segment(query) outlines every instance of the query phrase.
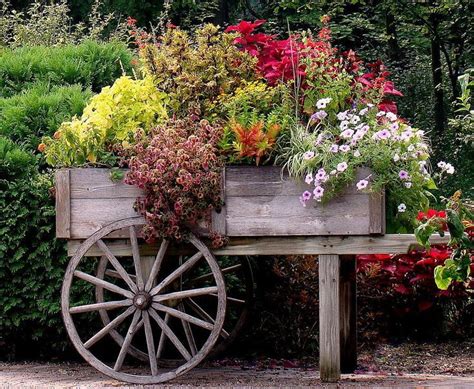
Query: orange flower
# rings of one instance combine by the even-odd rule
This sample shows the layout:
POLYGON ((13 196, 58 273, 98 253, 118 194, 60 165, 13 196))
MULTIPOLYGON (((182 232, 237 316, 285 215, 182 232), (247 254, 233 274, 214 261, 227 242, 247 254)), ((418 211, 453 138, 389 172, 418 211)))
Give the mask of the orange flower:
POLYGON ((37 148, 40 153, 41 151, 41 153, 45 151, 46 147, 46 144, 42 143, 41 142, 38 146, 38 148, 37 148))
POLYGON ((60 131, 56 131, 53 136, 54 139, 59 139, 61 137, 61 133, 60 131))

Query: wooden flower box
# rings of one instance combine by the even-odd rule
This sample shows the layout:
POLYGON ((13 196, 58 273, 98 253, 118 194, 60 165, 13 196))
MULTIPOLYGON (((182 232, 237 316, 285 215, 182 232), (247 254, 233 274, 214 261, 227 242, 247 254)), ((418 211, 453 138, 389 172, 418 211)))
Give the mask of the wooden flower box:
MULTIPOLYGON (((304 190, 311 188, 304 183, 282 175, 279 167, 260 167, 238 166, 225 168, 222 188, 225 205, 219 213, 213 211, 211 228, 229 237, 300 236, 329 236, 368 235, 385 234, 385 204, 384 193, 372 193, 356 190, 355 185, 349 187, 337 197, 326 203, 318 203, 311 200, 305 208, 300 204, 299 197, 304 190)), ((115 221, 138 216, 133 206, 136 198, 142 195, 142 191, 121 181, 112 182, 109 169, 93 168, 60 169, 57 173, 57 238, 85 239, 103 227, 115 221)), ((368 170, 362 169, 358 171, 358 178, 362 179, 369 174, 368 170)))

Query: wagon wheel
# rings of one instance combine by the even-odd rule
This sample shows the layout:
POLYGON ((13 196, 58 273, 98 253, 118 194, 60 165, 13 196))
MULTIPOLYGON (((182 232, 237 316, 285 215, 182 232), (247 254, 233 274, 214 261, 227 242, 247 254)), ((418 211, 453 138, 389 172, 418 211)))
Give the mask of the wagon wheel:
POLYGON ((209 353, 219 337, 225 317, 226 295, 224 279, 215 258, 205 245, 192 234, 189 239, 194 251, 192 256, 181 258, 181 264, 168 254, 168 241, 164 240, 152 264, 149 277, 143 278, 138 242, 135 229, 143 224, 141 218, 132 218, 113 223, 103 228, 84 241, 70 260, 63 282, 61 301, 62 312, 67 331, 75 347, 85 360, 99 371, 115 379, 138 384, 151 384, 165 382, 186 372, 201 362, 209 353), (95 244, 101 249, 120 277, 109 281, 89 274, 85 254, 95 244), (125 228, 129 230, 133 258, 119 260, 110 250, 103 239, 113 232, 125 228), (186 289, 182 288, 182 280, 192 274, 198 263, 206 265, 211 276, 204 287, 186 289), (133 349, 146 351, 147 367, 123 364, 127 355, 133 349), (119 344, 116 356, 110 348, 104 349, 103 340, 109 333, 114 338, 114 333, 120 336, 113 339, 119 344), (90 328, 82 328, 78 325, 83 320, 96 319, 101 328, 90 337, 90 328), (184 307, 190 300, 202 309, 207 320, 190 313, 184 307), (165 353, 177 362, 174 366, 163 369, 159 363, 165 353), (95 302, 95 286, 101 286, 104 290, 102 302, 95 302), (80 295, 80 304, 76 295, 70 292, 73 285, 86 291, 80 295), (104 326, 99 315, 104 310, 109 311, 109 322, 104 326), (214 296, 204 305, 200 303, 200 298, 214 296), (181 322, 181 328, 170 325, 174 321, 181 322), (85 295, 90 299, 84 303, 85 295))
MULTIPOLYGON (((254 278, 249 258, 244 256, 217 258, 223 274, 227 290, 227 301, 226 318, 218 340, 208 357, 215 357, 224 352, 234 341, 245 325, 250 311, 254 302, 254 278)), ((103 279, 107 276, 116 278, 120 278, 120 274, 115 270, 109 266, 109 262, 106 256, 102 256, 97 268, 97 277, 103 279)), ((211 273, 199 275, 193 278, 185 280, 181 286, 185 288, 195 288, 201 286, 200 283, 212 277, 211 273)), ((129 354, 142 361, 148 361, 148 356, 146 352, 140 350, 131 345, 128 350, 129 354)), ((196 306, 190 302, 185 305, 203 320, 209 320, 196 306)), ((104 325, 108 325, 111 320, 107 310, 99 310, 99 314, 104 325)), ((104 290, 100 285, 96 285, 96 303, 104 302, 103 294, 104 290)), ((123 342, 124 338, 115 330, 111 330, 110 335, 120 346, 123 342)), ((163 359, 162 364, 168 365, 163 359)))

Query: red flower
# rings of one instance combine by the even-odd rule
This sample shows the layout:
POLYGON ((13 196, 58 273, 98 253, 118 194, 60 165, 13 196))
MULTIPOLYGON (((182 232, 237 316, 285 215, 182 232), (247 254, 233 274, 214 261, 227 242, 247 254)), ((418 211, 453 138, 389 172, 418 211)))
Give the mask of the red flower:
POLYGON ((127 26, 132 27, 134 27, 136 25, 137 21, 136 19, 129 16, 127 19, 127 26))

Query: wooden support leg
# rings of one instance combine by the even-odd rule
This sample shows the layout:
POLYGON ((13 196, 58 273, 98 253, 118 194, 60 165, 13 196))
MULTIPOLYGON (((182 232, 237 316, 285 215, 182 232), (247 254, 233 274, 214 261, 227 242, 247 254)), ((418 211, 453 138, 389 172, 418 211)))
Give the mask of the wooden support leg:
POLYGON ((353 373, 357 366, 357 335, 356 320, 357 316, 356 293, 356 260, 355 255, 347 255, 341 256, 340 265, 340 287, 339 291, 340 305, 340 331, 341 373, 353 373))
POLYGON ((320 331, 319 335, 320 359, 320 377, 322 382, 337 382, 340 378, 340 306, 339 301, 340 285, 340 259, 338 255, 319 255, 319 313, 320 331))

